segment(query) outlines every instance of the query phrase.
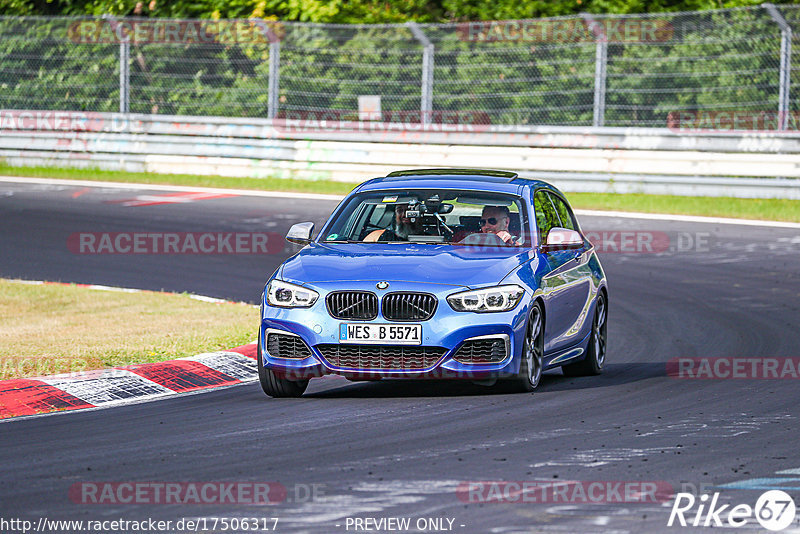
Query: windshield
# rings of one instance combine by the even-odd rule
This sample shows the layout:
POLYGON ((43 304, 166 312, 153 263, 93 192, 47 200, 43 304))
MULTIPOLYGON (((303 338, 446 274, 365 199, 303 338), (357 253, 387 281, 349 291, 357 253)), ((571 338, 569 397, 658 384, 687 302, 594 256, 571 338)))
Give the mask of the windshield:
POLYGON ((423 190, 411 190, 373 191, 361 193, 351 198, 320 238, 321 242, 404 243, 450 244, 527 247, 529 238, 523 230, 527 227, 527 217, 519 197, 504 194, 446 189, 427 189, 423 190))

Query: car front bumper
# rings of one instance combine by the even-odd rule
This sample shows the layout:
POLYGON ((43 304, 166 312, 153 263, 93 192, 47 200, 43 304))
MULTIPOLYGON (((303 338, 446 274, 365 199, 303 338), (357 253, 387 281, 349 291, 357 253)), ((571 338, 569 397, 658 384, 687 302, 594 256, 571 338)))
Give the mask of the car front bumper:
POLYGON ((370 321, 347 321, 331 317, 326 308, 324 293, 311 308, 282 308, 263 306, 259 340, 264 366, 290 379, 303 379, 335 374, 357 379, 396 378, 425 379, 469 379, 476 380, 511 377, 518 373, 521 352, 524 339, 528 301, 524 299, 512 311, 491 313, 457 312, 451 309, 444 298, 448 294, 456 292, 456 288, 449 288, 436 295, 439 300, 436 312, 429 320, 412 323, 388 321, 380 316, 370 321), (373 362, 386 362, 387 358, 371 358, 370 355, 390 353, 399 354, 400 350, 397 345, 372 343, 362 344, 339 341, 340 326, 344 323, 375 324, 420 324, 422 328, 422 343, 418 345, 402 345, 411 348, 409 352, 418 353, 423 346, 437 353, 436 357, 428 356, 424 364, 407 366, 402 360, 388 358, 393 364, 382 366, 373 362), (491 363, 467 363, 455 359, 460 349, 475 338, 504 341, 506 354, 502 360, 491 363), (267 337, 269 333, 297 336, 308 347, 310 355, 303 358, 276 357, 267 347, 267 337), (366 359, 374 364, 353 366, 338 364, 326 355, 342 347, 367 354, 366 359))

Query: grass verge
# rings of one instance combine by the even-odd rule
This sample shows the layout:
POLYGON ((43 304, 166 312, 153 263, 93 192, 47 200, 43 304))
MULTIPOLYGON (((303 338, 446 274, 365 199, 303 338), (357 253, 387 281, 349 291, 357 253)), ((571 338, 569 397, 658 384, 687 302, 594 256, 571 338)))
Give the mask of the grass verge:
MULTIPOLYGON (((568 193, 568 198, 576 209, 611 210, 651 213, 659 213, 800 222, 800 200, 768 199, 746 199, 726 197, 697 197, 637 194, 593 193, 568 193)), ((0 163, 0 175, 38 177, 134 183, 276 191, 289 191, 343 195, 352 190, 355 184, 326 180, 311 180, 268 178, 240 178, 234 177, 162 174, 47 167, 18 167, 0 163)))
POLYGON ((15 280, 0 280, 0 379, 20 378, 169 360, 205 352, 227 349, 252 342, 256 335, 259 310, 246 304, 202 302, 183 294, 149 292, 133 293, 94 290, 70 285, 34 285, 15 280))
POLYGON ((754 199, 723 197, 696 197, 661 195, 594 193, 568 193, 567 196, 574 208, 583 209, 690 215, 795 222, 800 222, 800 200, 774 199, 754 199))
POLYGON ((6 164, 0 162, 0 175, 11 176, 100 181, 131 183, 223 188, 274 191, 291 191, 311 193, 345 195, 353 189, 356 184, 326 180, 302 180, 298 179, 233 177, 174 174, 163 174, 140 172, 112 171, 96 169, 79 169, 52 167, 19 167, 6 164))

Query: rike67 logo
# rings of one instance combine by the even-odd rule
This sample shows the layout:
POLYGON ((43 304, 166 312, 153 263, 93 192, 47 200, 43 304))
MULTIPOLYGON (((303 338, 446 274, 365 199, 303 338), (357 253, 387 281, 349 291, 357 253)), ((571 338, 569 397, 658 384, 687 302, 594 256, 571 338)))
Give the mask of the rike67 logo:
POLYGON ((733 506, 729 504, 722 505, 718 503, 720 494, 715 492, 711 498, 706 493, 697 497, 690 493, 678 493, 673 504, 667 526, 718 527, 726 526, 736 528, 744 526, 754 518, 764 528, 771 531, 780 531, 791 525, 795 518, 796 512, 795 502, 789 494, 780 490, 770 490, 762 494, 758 499, 754 507, 747 504, 740 504, 733 506))

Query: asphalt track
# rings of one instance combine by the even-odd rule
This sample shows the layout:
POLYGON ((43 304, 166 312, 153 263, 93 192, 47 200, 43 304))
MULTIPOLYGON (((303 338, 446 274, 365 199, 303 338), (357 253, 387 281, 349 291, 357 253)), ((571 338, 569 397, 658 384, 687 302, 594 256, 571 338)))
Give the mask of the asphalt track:
MULTIPOLYGON (((779 358, 800 356, 800 230, 583 216, 584 231, 664 232, 671 246, 660 253, 602 251, 610 287, 608 366, 602 377, 571 379, 550 371, 535 394, 506 394, 455 382, 404 382, 352 383, 336 378, 313 381, 304 399, 275 400, 265 397, 256 383, 149 403, 5 422, 0 427, 0 518, 89 520, 278 517, 277 532, 354 532, 352 518, 425 518, 453 519, 452 532, 698 532, 708 528, 667 526, 673 499, 662 502, 588 502, 575 495, 546 502, 467 502, 457 487, 471 481, 655 482, 668 484, 675 491, 720 492, 720 503, 753 505, 765 486, 783 488, 800 503, 800 464, 798 449, 800 406, 797 379, 682 379, 666 376, 667 361, 677 357, 779 358), (275 505, 221 504, 83 504, 68 497, 73 483, 100 482, 280 482, 287 490, 287 499, 275 505), (735 482, 748 489, 721 487, 735 482)), ((233 197, 174 204, 127 206, 119 202, 149 193, 143 191, 1 183, 0 188, 0 276, 194 292, 227 299, 257 301, 266 278, 288 254, 139 255, 75 254, 66 244, 75 232, 284 232, 292 223, 307 220, 324 221, 334 201, 233 197)), ((765 531, 752 519, 741 531, 765 531)), ((797 521, 785 532, 800 531, 797 521)), ((693 520, 697 506, 685 515, 693 520)))

